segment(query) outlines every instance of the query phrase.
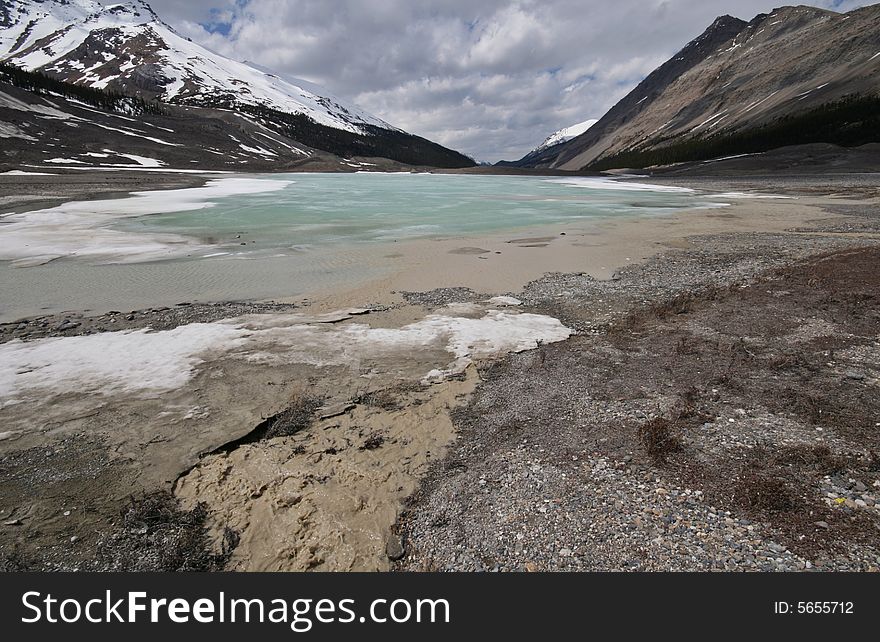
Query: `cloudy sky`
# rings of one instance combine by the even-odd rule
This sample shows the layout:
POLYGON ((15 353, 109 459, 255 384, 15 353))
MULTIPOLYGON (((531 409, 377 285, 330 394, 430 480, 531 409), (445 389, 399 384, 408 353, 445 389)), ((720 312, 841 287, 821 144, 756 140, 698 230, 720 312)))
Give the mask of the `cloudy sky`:
MULTIPOLYGON (((600 116, 650 72, 704 30, 718 15, 729 14, 748 20, 785 2, 778 0, 421 0, 148 0, 162 18, 186 36, 232 58, 252 61, 280 73, 309 80, 402 128, 487 161, 519 158, 560 127, 600 116)), ((799 2, 844 12, 871 3, 851 0, 803 0, 799 2)))

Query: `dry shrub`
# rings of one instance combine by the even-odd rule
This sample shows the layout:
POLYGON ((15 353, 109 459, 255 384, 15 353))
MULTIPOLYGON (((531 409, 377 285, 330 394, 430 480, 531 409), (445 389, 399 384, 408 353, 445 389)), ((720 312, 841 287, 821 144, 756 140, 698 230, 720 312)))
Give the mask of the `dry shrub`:
POLYGON ((804 365, 802 357, 798 354, 788 352, 775 355, 767 361, 767 366, 770 370, 777 371, 793 369, 804 365))
POLYGON ((793 468, 803 474, 809 471, 819 475, 829 475, 839 471, 846 467, 847 463, 845 458, 834 454, 832 450, 826 444, 814 445, 803 444, 798 445, 782 447, 775 453, 767 453, 766 458, 772 465, 793 468))
POLYGON ((696 387, 692 386, 680 394, 678 400, 671 410, 672 418, 681 426, 683 421, 688 425, 701 424, 714 419, 711 415, 702 410, 699 405, 701 394, 696 387))
POLYGON ((679 356, 695 355, 700 354, 703 342, 691 336, 686 337, 682 337, 676 344, 674 348, 674 353, 679 356))
POLYGON ((314 413, 321 404, 320 399, 299 393, 293 393, 289 406, 281 412, 266 420, 267 424, 265 432, 261 435, 259 439, 269 439, 284 436, 290 436, 308 427, 312 420, 314 413))
POLYGON ((364 444, 358 449, 362 451, 369 450, 375 450, 381 447, 385 442, 385 438, 381 435, 374 433, 367 438, 364 443, 364 444))
POLYGON ((655 418, 644 423, 638 429, 638 437, 650 458, 657 463, 664 463, 669 455, 682 450, 682 444, 675 434, 672 422, 664 418, 655 418))
POLYGON ((718 353, 723 354, 728 356, 732 363, 749 363, 754 361, 758 358, 753 349, 742 337, 738 339, 730 342, 722 341, 718 342, 718 353))
POLYGON ((664 319, 671 316, 685 314, 693 311, 695 304, 701 296, 689 293, 682 293, 671 298, 654 306, 652 310, 654 316, 660 319, 664 319))
POLYGON ((291 400, 288 406, 282 411, 264 420, 250 432, 242 437, 227 443, 213 451, 213 453, 230 452, 243 445, 279 437, 291 436, 308 427, 313 420, 315 412, 320 406, 323 401, 319 398, 296 392, 291 395, 291 400))
POLYGON ((366 393, 357 399, 357 403, 368 406, 379 408, 386 411, 393 411, 398 410, 402 407, 395 395, 390 390, 384 389, 366 393))
POLYGON ((206 528, 207 511, 201 503, 191 510, 183 510, 171 493, 164 491, 156 491, 137 497, 133 497, 122 511, 120 524, 112 534, 102 539, 98 546, 97 557, 101 568, 112 571, 132 572, 145 571, 183 572, 204 571, 219 571, 224 569, 239 540, 238 534, 226 527, 220 553, 214 551, 206 528))
POLYGON ((746 471, 740 478, 734 488, 735 497, 742 508, 765 514, 773 514, 791 511, 796 507, 796 498, 790 487, 784 480, 754 471, 746 471))

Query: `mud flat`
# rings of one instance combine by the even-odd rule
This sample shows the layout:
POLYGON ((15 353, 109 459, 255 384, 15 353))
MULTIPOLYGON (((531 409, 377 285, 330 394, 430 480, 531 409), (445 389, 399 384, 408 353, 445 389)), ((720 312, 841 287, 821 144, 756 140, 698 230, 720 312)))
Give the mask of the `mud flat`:
POLYGON ((737 207, 579 230, 396 244, 401 268, 358 288, 275 302, 201 303, 133 311, 44 315, 1 326, 0 450, 0 555, 8 569, 365 570, 404 569, 868 569, 877 567, 876 463, 877 335, 876 297, 877 195, 864 185, 857 199, 826 196, 847 190, 833 184, 796 186, 797 201, 741 197, 737 207))

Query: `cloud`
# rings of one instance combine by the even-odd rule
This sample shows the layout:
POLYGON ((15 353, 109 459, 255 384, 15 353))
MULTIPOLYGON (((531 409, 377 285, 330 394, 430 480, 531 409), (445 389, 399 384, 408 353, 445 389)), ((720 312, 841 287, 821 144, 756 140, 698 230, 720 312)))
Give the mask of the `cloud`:
MULTIPOLYGON (((182 34, 232 58, 252 61, 283 74, 315 82, 399 127, 460 150, 482 160, 519 158, 560 127, 600 116, 651 71, 706 28, 718 15, 731 14, 747 20, 778 5, 778 0, 534 0, 333 0, 160 0, 150 2, 156 11, 182 34)), ((869 3, 852 0, 820 0, 806 3, 843 12, 869 3)))

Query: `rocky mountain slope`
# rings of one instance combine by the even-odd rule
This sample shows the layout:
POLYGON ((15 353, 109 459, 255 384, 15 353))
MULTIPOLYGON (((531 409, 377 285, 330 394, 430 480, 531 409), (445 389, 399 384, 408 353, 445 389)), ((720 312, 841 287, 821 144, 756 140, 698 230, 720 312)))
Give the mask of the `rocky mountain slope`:
POLYGON ((144 0, 108 5, 90 0, 0 0, 0 61, 73 84, 175 105, 230 110, 304 145, 342 156, 373 156, 390 158, 404 163, 457 167, 473 165, 470 158, 398 129, 380 119, 305 82, 297 84, 253 66, 226 58, 190 41, 161 20, 144 0))
POLYGON ((842 14, 813 7, 783 7, 745 22, 730 16, 720 17, 702 34, 644 80, 585 133, 565 143, 522 158, 516 165, 574 170, 646 165, 709 158, 731 153, 763 151, 785 145, 825 142, 852 146, 878 140, 877 109, 880 92, 880 4, 842 14))
POLYGON ((40 76, 0 66, 0 171, 52 172, 88 169, 158 171, 173 168, 177 171, 216 170, 260 170, 310 168, 328 170, 369 168, 354 159, 341 159, 329 153, 307 147, 233 111, 146 103, 96 90, 69 85, 40 76))

